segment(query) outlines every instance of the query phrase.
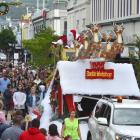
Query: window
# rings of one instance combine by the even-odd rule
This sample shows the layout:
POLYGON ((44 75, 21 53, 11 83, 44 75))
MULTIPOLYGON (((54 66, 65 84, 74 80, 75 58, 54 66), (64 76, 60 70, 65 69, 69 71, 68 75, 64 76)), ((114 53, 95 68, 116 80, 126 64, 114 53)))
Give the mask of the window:
POLYGON ((107 19, 107 0, 105 0, 105 19, 107 19))
POLYGON ((95 20, 95 15, 96 17, 95 13, 96 9, 95 0, 94 1, 94 22, 95 20))
POLYGON ((77 20, 76 27, 79 32, 79 20, 77 20))
POLYGON ((119 16, 119 9, 120 1, 118 0, 118 18, 119 16))
POLYGON ((67 21, 64 21, 64 34, 67 34, 67 21))
POLYGON ((110 1, 108 0, 108 15, 107 19, 110 19, 110 1))
POLYGON ((99 102, 96 107, 95 113, 95 117, 98 118, 99 117, 103 117, 104 115, 104 113, 106 109, 107 105, 101 102, 99 102))
POLYGON ((130 0, 130 8, 129 15, 131 15, 132 7, 132 0, 130 0))
POLYGON ((112 15, 112 18, 114 18, 114 0, 112 0, 112 13, 111 11, 112 15))
POLYGON ((111 111, 111 107, 109 106, 108 105, 104 113, 104 117, 107 118, 108 124, 110 123, 111 111))
POLYGON ((120 1, 121 5, 120 3, 120 17, 124 16, 123 15, 123 1, 121 0, 120 1))
POLYGON ((85 27, 86 22, 85 24, 85 18, 83 18, 82 28, 84 29, 85 27))
POLYGON ((125 7, 126 5, 125 9, 126 7, 125 16, 129 16, 130 10, 130 0, 126 0, 125 7))
POLYGON ((104 4, 103 11, 103 19, 105 19, 105 0, 104 0, 104 4))
POLYGON ((119 125, 131 125, 133 126, 138 125, 136 126, 140 125, 140 116, 139 118, 140 114, 140 109, 138 108, 116 108, 114 111, 113 122, 114 124, 119 125))
POLYGON ((94 15, 93 11, 94 7, 93 6, 93 0, 92 1, 92 8, 91 6, 92 12, 92 23, 94 19, 93 20, 93 16, 94 18, 93 13, 94 15))
POLYGON ((139 14, 139 0, 137 0, 137 14, 139 14))
POLYGON ((110 14, 109 18, 111 19, 112 17, 112 0, 110 2, 110 14))
POLYGON ((126 6, 126 0, 124 0, 123 3, 123 16, 126 16, 125 12, 126 6))
POLYGON ((73 5, 77 4, 77 0, 74 0, 73 3, 73 5))

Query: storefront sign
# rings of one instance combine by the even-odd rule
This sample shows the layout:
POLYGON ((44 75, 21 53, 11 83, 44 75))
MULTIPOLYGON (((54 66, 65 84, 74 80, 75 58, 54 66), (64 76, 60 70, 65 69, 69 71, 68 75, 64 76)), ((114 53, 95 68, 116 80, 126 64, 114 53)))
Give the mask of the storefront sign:
POLYGON ((86 69, 85 74, 85 78, 88 79, 114 79, 114 70, 112 69, 104 69, 104 66, 105 62, 90 62, 91 68, 92 69, 86 69))

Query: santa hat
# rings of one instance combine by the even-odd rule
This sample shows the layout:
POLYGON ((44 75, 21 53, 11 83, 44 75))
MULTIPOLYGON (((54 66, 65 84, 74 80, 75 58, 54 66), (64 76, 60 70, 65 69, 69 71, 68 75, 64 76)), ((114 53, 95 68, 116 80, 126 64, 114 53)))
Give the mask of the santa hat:
POLYGON ((73 36, 74 36, 74 41, 76 38, 76 31, 77 30, 73 29, 69 31, 72 32, 73 36))

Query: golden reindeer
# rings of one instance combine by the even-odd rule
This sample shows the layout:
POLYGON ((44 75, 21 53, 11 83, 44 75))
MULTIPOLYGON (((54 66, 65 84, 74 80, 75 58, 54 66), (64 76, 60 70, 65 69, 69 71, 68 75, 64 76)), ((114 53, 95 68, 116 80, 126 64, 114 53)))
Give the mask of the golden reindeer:
POLYGON ((86 52, 86 54, 85 54, 87 58, 91 58, 92 57, 97 58, 95 57, 100 57, 101 47, 102 49, 101 41, 99 37, 99 29, 100 29, 99 25, 95 24, 93 25, 92 26, 91 24, 90 29, 87 35, 89 39, 88 40, 88 46, 86 52))
POLYGON ((115 54, 122 53, 123 52, 124 46, 123 42, 122 33, 124 29, 124 28, 123 24, 119 25, 114 24, 116 25, 112 27, 114 28, 113 29, 115 33, 117 40, 116 38, 116 42, 115 40, 112 46, 112 49, 117 53, 115 54))
POLYGON ((102 38, 104 39, 106 43, 105 48, 101 50, 101 54, 100 57, 102 57, 106 59, 107 60, 109 60, 115 57, 116 56, 112 50, 111 42, 112 38, 112 34, 111 33, 109 34, 105 32, 102 33, 102 38))

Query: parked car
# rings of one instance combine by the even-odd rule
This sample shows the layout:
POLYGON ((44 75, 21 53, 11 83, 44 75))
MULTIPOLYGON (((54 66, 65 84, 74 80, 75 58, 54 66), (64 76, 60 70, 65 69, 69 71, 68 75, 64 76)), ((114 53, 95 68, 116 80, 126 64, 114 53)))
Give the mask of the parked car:
POLYGON ((87 140, 140 140, 140 100, 122 99, 124 100, 118 99, 120 100, 114 99, 100 99, 97 103, 93 111, 91 116, 88 121, 89 131, 87 136, 87 140))
POLYGON ((7 58, 7 57, 4 53, 0 52, 0 60, 6 60, 7 58))

